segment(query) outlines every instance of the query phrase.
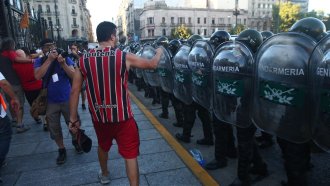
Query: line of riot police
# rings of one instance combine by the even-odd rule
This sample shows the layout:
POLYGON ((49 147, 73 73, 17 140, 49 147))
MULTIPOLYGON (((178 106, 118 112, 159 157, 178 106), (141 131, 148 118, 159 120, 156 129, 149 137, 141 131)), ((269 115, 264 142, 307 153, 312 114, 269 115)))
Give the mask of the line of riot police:
POLYGON ((156 41, 156 46, 146 45, 135 51, 143 57, 150 58, 155 55, 155 47, 162 47, 163 55, 156 71, 142 71, 135 68, 135 75, 139 78, 143 78, 146 84, 159 88, 170 96, 176 113, 177 120, 183 128, 182 132, 175 135, 178 140, 189 143, 191 136, 191 131, 197 114, 203 125, 204 138, 196 141, 200 145, 213 145, 212 129, 215 137, 215 159, 205 166, 210 170, 224 167, 228 164, 226 158, 235 158, 238 154, 237 177, 231 185, 250 185, 255 181, 268 176, 267 166, 260 155, 255 138, 257 128, 261 130, 266 138, 271 139, 274 134, 282 151, 287 181, 282 181, 282 185, 295 186, 301 186, 308 185, 308 179, 307 172, 310 167, 310 143, 313 142, 325 151, 330 152, 330 35, 326 34, 323 22, 315 18, 305 18, 296 22, 288 32, 273 35, 269 32, 260 33, 252 29, 243 30, 234 41, 229 41, 230 35, 224 31, 215 31, 208 42, 197 35, 191 36, 186 44, 181 44, 176 40, 171 45, 163 36, 156 41), (237 127, 237 154, 234 143, 233 126, 237 127))

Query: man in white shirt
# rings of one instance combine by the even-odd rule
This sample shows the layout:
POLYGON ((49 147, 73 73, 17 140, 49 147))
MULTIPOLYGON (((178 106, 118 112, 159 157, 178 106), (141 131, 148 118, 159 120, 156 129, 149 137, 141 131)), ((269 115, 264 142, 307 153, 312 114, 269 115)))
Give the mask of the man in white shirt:
MULTIPOLYGON (((0 183, 2 182, 1 175, 1 169, 5 164, 5 159, 9 149, 12 134, 11 123, 9 118, 7 115, 6 110, 7 106, 2 95, 0 93, 0 183)), ((9 83, 5 78, 1 72, 0 73, 0 87, 11 99, 10 103, 15 113, 17 113, 20 106, 20 104, 16 95, 13 91, 11 86, 9 83)))

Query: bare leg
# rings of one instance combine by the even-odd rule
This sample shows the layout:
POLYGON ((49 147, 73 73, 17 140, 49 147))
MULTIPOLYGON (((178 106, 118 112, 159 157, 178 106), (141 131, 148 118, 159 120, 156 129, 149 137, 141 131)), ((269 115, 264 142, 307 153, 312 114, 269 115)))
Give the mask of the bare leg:
POLYGON ((131 186, 138 186, 139 184, 139 172, 137 158, 133 158, 135 159, 125 159, 126 172, 129 179, 130 185, 131 186))
POLYGON ((108 156, 108 152, 106 152, 102 149, 99 146, 98 148, 98 157, 100 166, 102 171, 102 175, 104 176, 108 176, 109 174, 107 164, 108 156))
POLYGON ((56 144, 58 145, 59 149, 62 149, 66 147, 64 147, 63 138, 58 138, 60 139, 55 139, 56 144))

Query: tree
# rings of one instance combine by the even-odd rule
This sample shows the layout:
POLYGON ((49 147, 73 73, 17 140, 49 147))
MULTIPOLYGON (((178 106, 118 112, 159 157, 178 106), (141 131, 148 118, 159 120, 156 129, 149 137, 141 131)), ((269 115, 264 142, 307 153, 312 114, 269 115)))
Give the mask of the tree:
POLYGON ((183 39, 187 39, 192 35, 192 31, 188 28, 184 26, 186 25, 181 24, 183 25, 181 25, 175 29, 172 29, 171 32, 171 37, 174 38, 183 39))
POLYGON ((288 31, 291 26, 298 20, 300 19, 300 6, 298 5, 293 4, 290 2, 286 2, 288 3, 281 3, 280 6, 279 13, 280 19, 280 23, 279 28, 280 26, 280 31, 284 32, 288 31))
POLYGON ((232 35, 237 35, 244 30, 245 30, 245 26, 241 24, 236 25, 234 28, 231 29, 229 33, 232 35))

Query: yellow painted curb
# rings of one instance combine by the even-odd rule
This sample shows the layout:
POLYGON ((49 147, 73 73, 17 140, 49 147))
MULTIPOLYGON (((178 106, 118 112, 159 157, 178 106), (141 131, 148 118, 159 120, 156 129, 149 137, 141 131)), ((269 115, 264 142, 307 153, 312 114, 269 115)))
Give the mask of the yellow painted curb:
POLYGON ((208 174, 208 172, 203 169, 193 158, 176 140, 167 130, 157 119, 138 99, 138 98, 129 91, 130 96, 131 98, 137 105, 150 121, 159 132, 184 162, 190 169, 203 185, 208 186, 216 186, 220 185, 208 174))

